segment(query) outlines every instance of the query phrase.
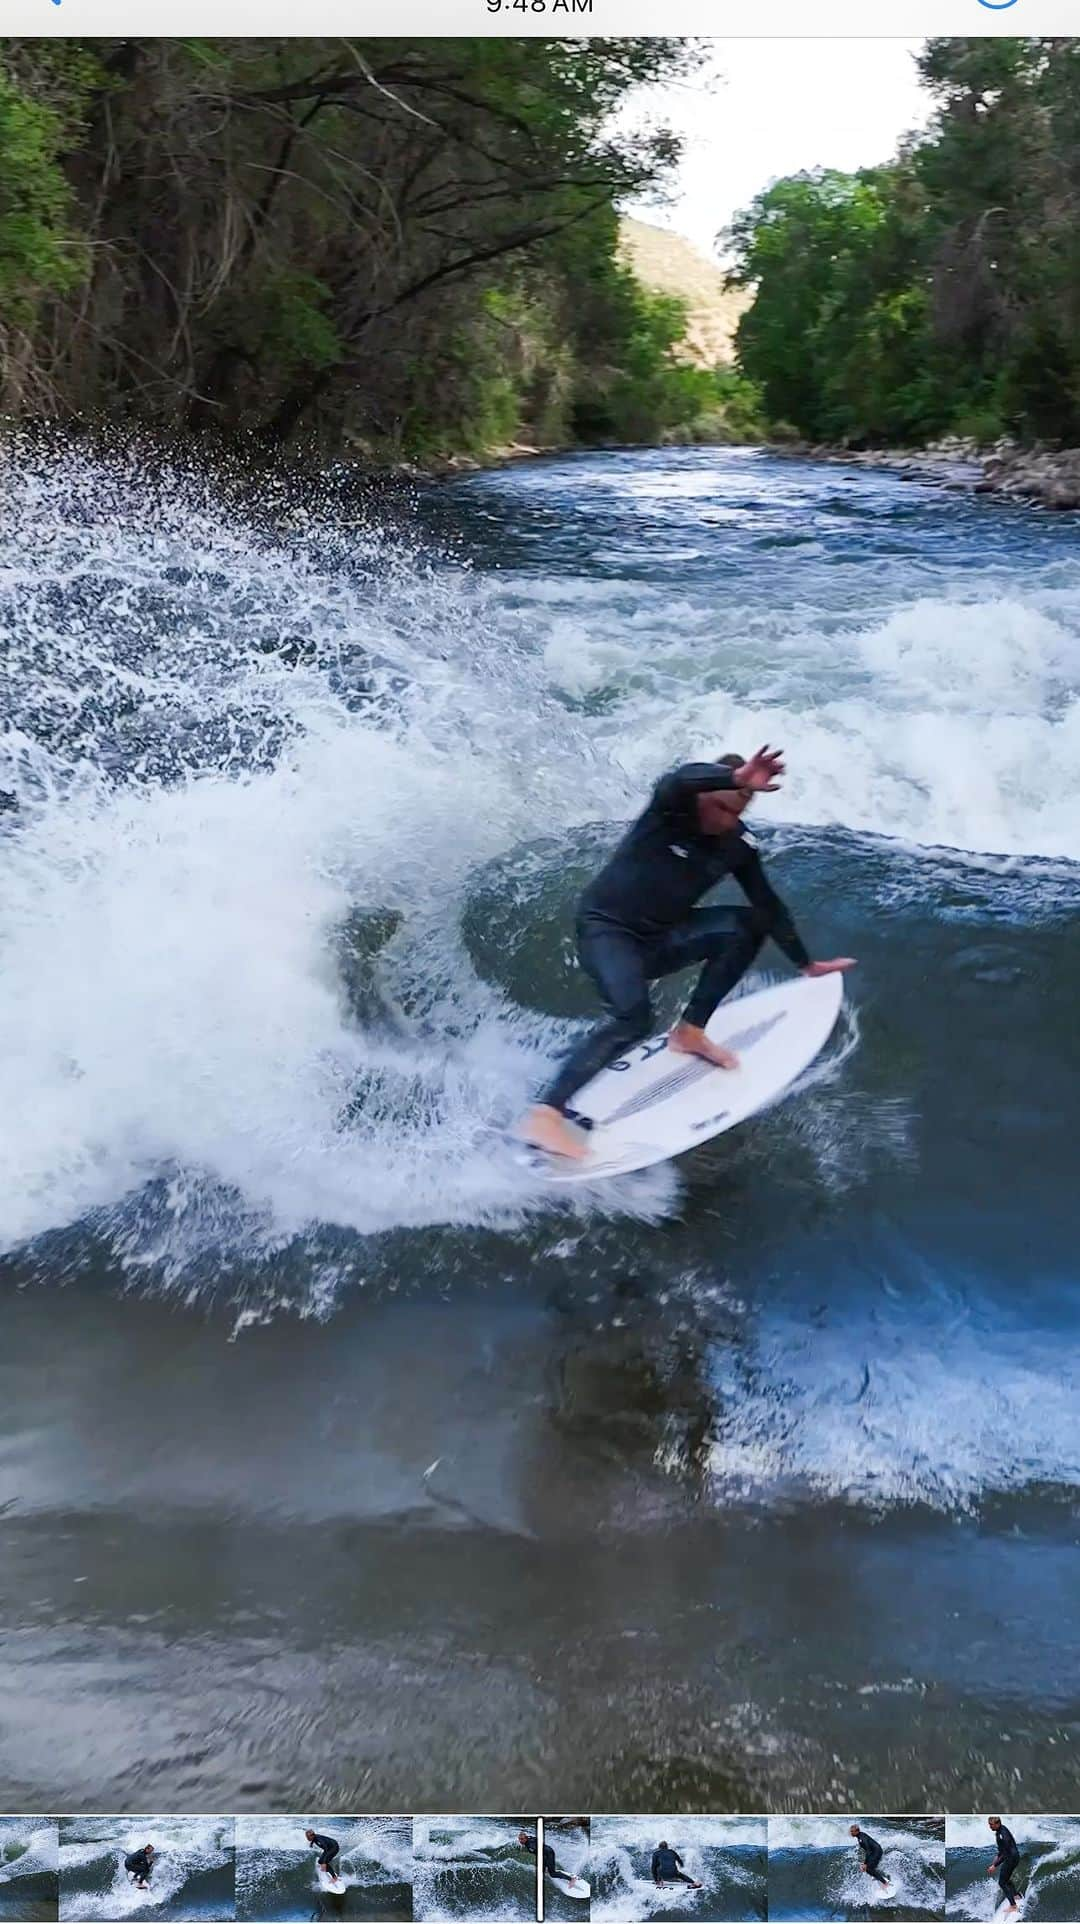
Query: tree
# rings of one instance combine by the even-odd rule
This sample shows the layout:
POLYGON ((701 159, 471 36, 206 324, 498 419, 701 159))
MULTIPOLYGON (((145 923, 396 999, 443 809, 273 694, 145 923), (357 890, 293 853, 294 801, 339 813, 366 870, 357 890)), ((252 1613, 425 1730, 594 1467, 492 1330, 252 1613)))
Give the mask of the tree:
POLYGON ((822 172, 779 181, 738 218, 731 230, 737 283, 755 288, 756 299, 739 330, 742 367, 762 386, 769 413, 811 438, 849 441, 922 440, 951 427, 989 439, 1004 431, 1080 440, 1080 41, 952 38, 929 41, 919 63, 938 110, 925 136, 908 143, 891 165, 850 175, 822 172))
MULTIPOLYGON (((34 294, 53 306, 35 341, 44 373, 78 405, 196 428, 246 428, 278 441, 305 427, 399 441, 418 412, 418 385, 427 388, 428 427, 437 427, 441 402, 428 371, 446 375, 446 410, 469 389, 466 342, 492 332, 491 291, 519 297, 527 283, 564 274, 558 245, 580 229, 591 235, 590 268, 604 282, 614 261, 614 204, 658 185, 678 152, 671 134, 614 132, 612 114, 630 89, 685 71, 700 56, 692 43, 643 37, 608 40, 105 41, 92 43, 99 81, 89 100, 83 137, 64 159, 64 182, 88 248, 93 271, 78 302, 63 302, 57 281, 39 276, 34 294)), ((33 114, 56 79, 47 42, 7 42, 0 52, 8 88, 33 114)))

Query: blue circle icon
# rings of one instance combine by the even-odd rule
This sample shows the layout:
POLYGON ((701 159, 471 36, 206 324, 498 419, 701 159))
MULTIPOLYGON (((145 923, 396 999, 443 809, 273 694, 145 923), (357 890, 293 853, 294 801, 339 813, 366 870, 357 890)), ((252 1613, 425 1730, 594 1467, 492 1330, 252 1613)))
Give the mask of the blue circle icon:
POLYGON ((1018 0, 979 0, 979 4, 991 10, 998 11, 1007 10, 1016 4, 1018 0))

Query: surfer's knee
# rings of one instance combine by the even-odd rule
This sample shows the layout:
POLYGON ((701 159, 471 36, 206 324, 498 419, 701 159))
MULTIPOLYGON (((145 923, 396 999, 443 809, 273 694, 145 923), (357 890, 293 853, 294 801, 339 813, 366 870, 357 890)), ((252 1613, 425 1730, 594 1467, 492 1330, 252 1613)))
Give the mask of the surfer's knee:
POLYGON ((621 1040, 626 1047, 643 1040, 651 1031, 653 1014, 650 1002, 646 999, 617 1012, 616 1023, 621 1040))

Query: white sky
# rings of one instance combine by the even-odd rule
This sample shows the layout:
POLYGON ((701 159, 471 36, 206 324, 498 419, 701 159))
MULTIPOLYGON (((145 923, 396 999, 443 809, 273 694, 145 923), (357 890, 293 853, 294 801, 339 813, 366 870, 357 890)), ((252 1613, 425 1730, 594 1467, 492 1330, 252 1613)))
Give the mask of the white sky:
POLYGON ((627 212, 680 233, 713 257, 717 233, 774 178, 820 165, 850 170, 891 158, 903 133, 926 123, 931 104, 919 84, 913 61, 922 41, 893 39, 714 40, 710 64, 691 84, 643 90, 619 117, 638 124, 644 119, 670 124, 685 137, 685 151, 670 207, 634 205, 627 212))

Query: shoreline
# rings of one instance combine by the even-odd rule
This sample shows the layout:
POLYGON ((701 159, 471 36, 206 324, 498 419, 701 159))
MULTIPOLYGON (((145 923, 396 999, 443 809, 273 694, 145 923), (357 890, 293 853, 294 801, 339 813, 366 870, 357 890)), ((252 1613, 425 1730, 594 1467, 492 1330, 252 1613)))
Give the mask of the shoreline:
POLYGON ((363 471, 414 481, 451 480, 532 460, 577 454, 634 452, 666 446, 726 449, 756 445, 769 454, 891 473, 950 491, 992 495, 1057 512, 1080 511, 1080 447, 1052 450, 1038 444, 1027 446, 1005 441, 988 448, 955 436, 921 448, 847 449, 837 445, 800 442, 685 442, 582 444, 539 446, 516 442, 487 450, 483 455, 461 454, 435 457, 425 462, 402 460, 370 464, 363 471))
MULTIPOLYGON (((345 470, 372 483, 415 483, 457 479, 539 459, 582 454, 624 453, 683 446, 723 449, 755 447, 778 457, 887 473, 949 491, 991 495, 1056 512, 1080 511, 1080 447, 1056 449, 1003 441, 988 448, 957 436, 918 448, 893 447, 862 449, 798 440, 668 442, 541 445, 514 441, 477 453, 462 452, 419 459, 380 457, 376 450, 356 446, 335 459, 312 459, 312 449, 296 448, 288 465, 308 474, 345 470)), ((127 422, 121 428, 102 422, 15 421, 0 417, 0 459, 11 456, 21 445, 51 446, 70 441, 89 445, 156 446, 214 457, 228 451, 246 457, 257 466, 281 464, 281 450, 268 457, 266 450, 240 436, 230 446, 204 437, 162 435, 127 422)))
POLYGON ((921 448, 849 449, 834 445, 799 442, 774 445, 776 452, 797 458, 899 474, 904 479, 924 482, 950 490, 993 495, 1058 512, 1080 511, 1080 448, 1050 449, 1038 443, 1027 446, 1004 441, 988 448, 955 436, 921 448))

